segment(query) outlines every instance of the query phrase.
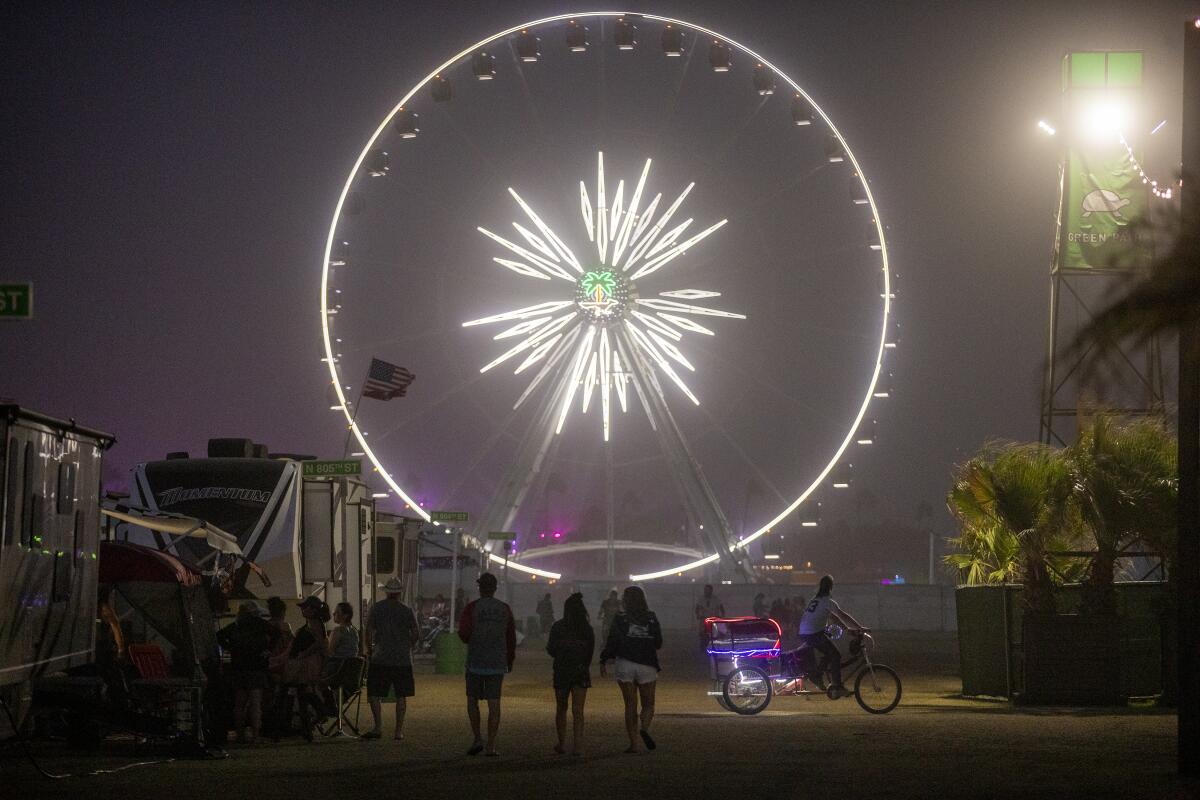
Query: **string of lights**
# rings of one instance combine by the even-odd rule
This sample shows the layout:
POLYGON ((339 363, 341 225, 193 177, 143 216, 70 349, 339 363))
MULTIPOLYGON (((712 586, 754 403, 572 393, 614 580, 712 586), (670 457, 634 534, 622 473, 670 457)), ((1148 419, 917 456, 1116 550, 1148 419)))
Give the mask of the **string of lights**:
POLYGON ((1159 188, 1158 182, 1147 175, 1144 169, 1136 157, 1131 146, 1122 134, 1118 134, 1120 142, 1125 148, 1132 165, 1139 175, 1143 184, 1147 185, 1155 196, 1161 199, 1171 199, 1173 196, 1173 191, 1176 186, 1180 186, 1182 182, 1177 182, 1164 188, 1159 188))

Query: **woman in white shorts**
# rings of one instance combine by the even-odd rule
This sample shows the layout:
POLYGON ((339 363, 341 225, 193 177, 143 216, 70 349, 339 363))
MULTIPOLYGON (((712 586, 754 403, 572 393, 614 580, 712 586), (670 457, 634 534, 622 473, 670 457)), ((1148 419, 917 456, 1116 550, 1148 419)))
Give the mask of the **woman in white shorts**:
POLYGON ((625 721, 630 744, 625 753, 636 753, 639 735, 647 750, 655 750, 656 744, 649 732, 654 712, 656 680, 660 667, 657 654, 662 645, 661 627, 657 618, 648 608, 644 592, 639 586, 629 586, 623 593, 623 611, 615 617, 600 659, 600 676, 607 677, 607 662, 615 661, 614 675, 621 689, 625 707, 625 721), (640 716, 638 710, 639 697, 641 702, 640 716))

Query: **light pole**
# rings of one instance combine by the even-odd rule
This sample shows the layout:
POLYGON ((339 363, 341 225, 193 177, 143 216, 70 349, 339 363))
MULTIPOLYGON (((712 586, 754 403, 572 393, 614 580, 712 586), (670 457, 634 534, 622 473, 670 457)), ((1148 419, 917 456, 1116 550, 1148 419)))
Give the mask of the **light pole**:
MULTIPOLYGON (((1178 769, 1181 776, 1200 776, 1200 688, 1196 684, 1199 615, 1197 607, 1200 602, 1200 321, 1194 312, 1181 323, 1179 334, 1178 459, 1179 493, 1177 551, 1174 565, 1177 600, 1178 769)), ((1185 25, 1184 67, 1181 216, 1183 236, 1196 236, 1194 221, 1200 213, 1200 101, 1200 17, 1185 25)), ((1200 264, 1190 264, 1191 268, 1200 270, 1200 264)))

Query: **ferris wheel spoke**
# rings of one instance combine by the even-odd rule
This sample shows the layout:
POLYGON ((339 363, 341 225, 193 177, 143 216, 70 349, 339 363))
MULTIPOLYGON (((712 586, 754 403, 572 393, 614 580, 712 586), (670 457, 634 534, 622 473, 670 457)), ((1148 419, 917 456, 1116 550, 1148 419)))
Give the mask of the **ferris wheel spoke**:
POLYGON ((650 339, 630 322, 626 319, 625 326, 631 335, 634 341, 643 352, 647 353, 662 372, 673 381, 686 396, 696 405, 701 405, 698 399, 670 365, 666 358, 658 350, 650 339))
POLYGON ((685 253, 690 248, 726 224, 727 220, 723 219, 709 227, 680 244, 672 246, 669 250, 648 261, 638 270, 633 275, 631 279, 635 280, 646 276, 660 269, 672 260, 685 253))
MULTIPOLYGON (((636 262, 653 244, 656 238, 665 227, 691 191, 695 187, 695 182, 691 182, 679 195, 642 239, 636 239, 632 246, 632 251, 623 268, 627 272, 636 262)), ((692 220, 688 220, 680 229, 680 234, 692 220)))
POLYGON ((640 201, 651 164, 651 159, 647 159, 632 197, 618 236, 616 242, 612 265, 617 267, 625 250, 633 224, 638 219, 637 214, 640 201))

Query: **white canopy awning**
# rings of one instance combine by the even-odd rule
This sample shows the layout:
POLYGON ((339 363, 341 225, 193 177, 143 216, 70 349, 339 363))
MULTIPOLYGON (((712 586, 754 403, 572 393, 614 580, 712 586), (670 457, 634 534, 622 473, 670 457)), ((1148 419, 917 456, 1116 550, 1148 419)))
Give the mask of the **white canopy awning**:
POLYGON ((209 546, 220 552, 240 556, 242 552, 235 536, 208 522, 192 517, 122 505, 116 508, 101 507, 102 514, 114 519, 168 535, 197 538, 204 538, 209 546))

